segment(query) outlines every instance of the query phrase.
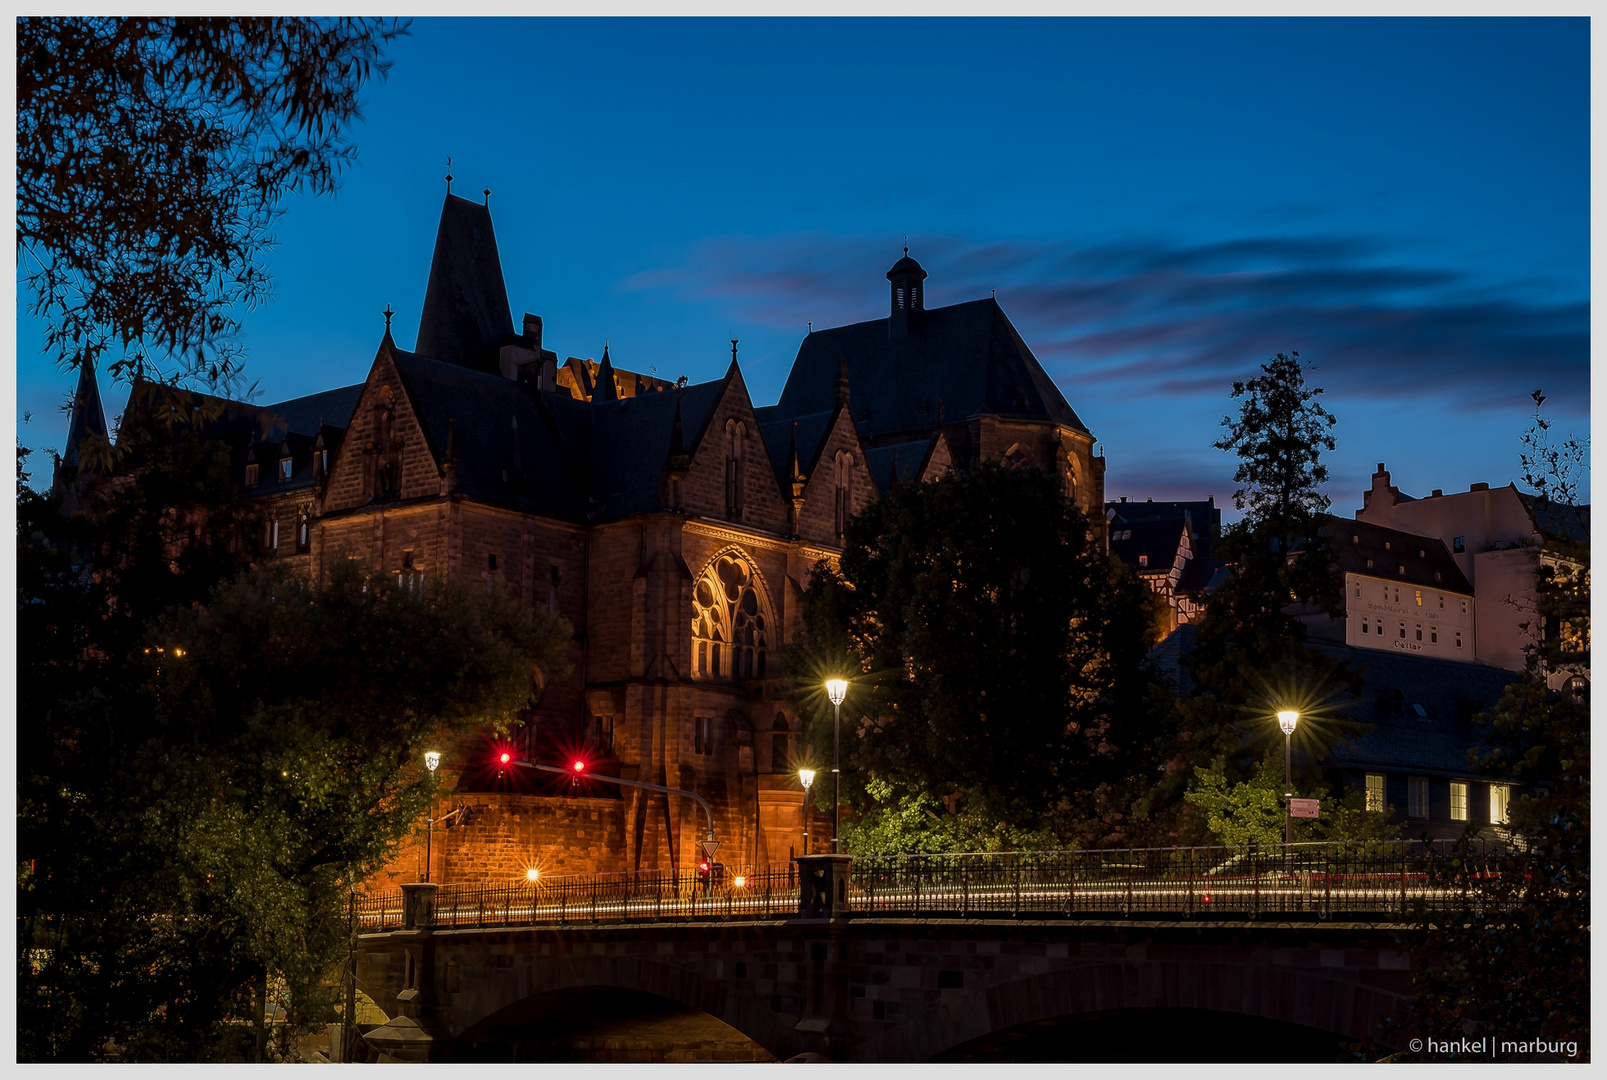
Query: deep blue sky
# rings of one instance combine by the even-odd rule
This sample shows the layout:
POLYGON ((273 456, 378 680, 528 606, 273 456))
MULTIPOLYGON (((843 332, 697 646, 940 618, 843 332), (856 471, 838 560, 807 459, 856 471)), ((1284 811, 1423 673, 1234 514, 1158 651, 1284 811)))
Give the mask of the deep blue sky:
MULTIPOLYGON (((1589 39, 1586 19, 423 20, 394 48, 391 77, 366 89, 360 160, 335 199, 293 199, 278 231, 276 301, 248 315, 249 372, 266 403, 363 379, 393 304, 398 343, 413 344, 450 154, 460 196, 488 188, 514 317, 534 311, 558 355, 599 356, 607 338, 617 365, 700 381, 722 374, 733 336, 756 404, 775 401, 808 320, 819 328, 886 315, 888 269, 904 241, 928 270, 928 307, 996 295, 1109 457, 1108 496, 1230 499, 1233 461, 1213 448, 1231 384, 1277 350, 1298 349, 1339 420, 1330 489, 1336 512, 1352 512, 1377 460, 1412 494, 1515 479, 1519 439, 1540 386, 1565 429, 1588 432, 1589 39)), ((57 409, 73 382, 38 353, 38 327, 19 317, 19 412, 34 412, 24 443, 59 446, 65 427, 57 409)), ((104 388, 114 414, 127 390, 104 388)))

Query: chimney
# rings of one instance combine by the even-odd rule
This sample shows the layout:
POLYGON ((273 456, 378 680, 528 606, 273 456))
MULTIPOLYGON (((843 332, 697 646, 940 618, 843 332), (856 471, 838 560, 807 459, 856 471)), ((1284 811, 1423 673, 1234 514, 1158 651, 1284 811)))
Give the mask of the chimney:
POLYGON ((1489 491, 1489 484, 1486 482, 1472 483, 1469 489, 1470 492, 1489 491))

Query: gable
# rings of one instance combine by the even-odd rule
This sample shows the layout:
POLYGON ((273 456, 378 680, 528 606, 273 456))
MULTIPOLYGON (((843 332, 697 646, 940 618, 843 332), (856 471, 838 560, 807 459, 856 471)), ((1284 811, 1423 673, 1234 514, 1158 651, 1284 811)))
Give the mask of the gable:
POLYGON ((346 432, 330 464, 330 474, 322 505, 323 513, 362 506, 377 501, 396 501, 439 494, 441 471, 418 414, 393 357, 387 335, 371 367, 346 432))

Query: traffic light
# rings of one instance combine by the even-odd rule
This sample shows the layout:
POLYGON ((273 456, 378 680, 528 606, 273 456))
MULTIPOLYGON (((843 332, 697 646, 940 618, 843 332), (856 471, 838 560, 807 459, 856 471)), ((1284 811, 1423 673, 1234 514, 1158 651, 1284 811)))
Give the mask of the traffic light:
POLYGON ((580 759, 575 759, 572 763, 571 768, 573 775, 578 778, 584 775, 588 766, 585 761, 580 759))
POLYGON ((504 767, 508 765, 512 762, 512 754, 504 749, 498 756, 498 761, 499 765, 504 767))
POLYGON ((707 858, 700 858, 696 867, 698 882, 706 891, 711 882, 712 866, 711 861, 707 858))

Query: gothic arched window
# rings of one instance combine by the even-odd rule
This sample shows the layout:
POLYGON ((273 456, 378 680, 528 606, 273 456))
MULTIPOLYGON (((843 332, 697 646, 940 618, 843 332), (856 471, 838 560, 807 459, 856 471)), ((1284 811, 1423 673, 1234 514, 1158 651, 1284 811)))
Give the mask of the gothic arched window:
POLYGON ((740 519, 743 514, 745 498, 745 472, 744 467, 746 434, 745 425, 733 420, 727 422, 726 486, 726 502, 727 518, 740 519))
POLYGON ((836 535, 840 540, 845 532, 847 518, 852 514, 851 504, 852 454, 847 451, 840 451, 834 456, 835 475, 834 518, 836 535))
POLYGON ((736 680, 762 677, 766 675, 770 620, 761 596, 762 584, 752 566, 734 552, 715 557, 694 585, 692 623, 694 676, 701 678, 726 678, 736 680))
POLYGON ((1074 454, 1067 454, 1063 460, 1063 474, 1062 478, 1063 490, 1067 498, 1076 504, 1078 493, 1076 458, 1074 454))

